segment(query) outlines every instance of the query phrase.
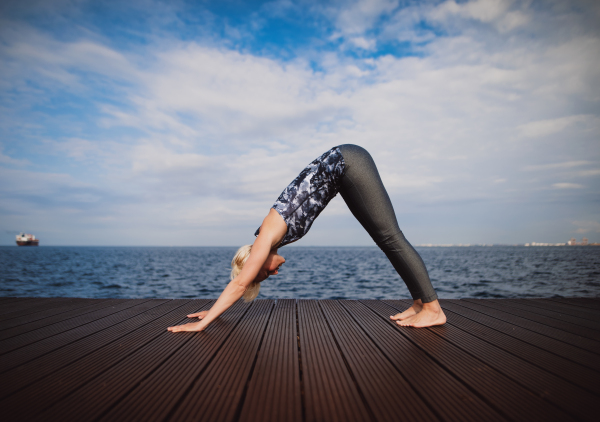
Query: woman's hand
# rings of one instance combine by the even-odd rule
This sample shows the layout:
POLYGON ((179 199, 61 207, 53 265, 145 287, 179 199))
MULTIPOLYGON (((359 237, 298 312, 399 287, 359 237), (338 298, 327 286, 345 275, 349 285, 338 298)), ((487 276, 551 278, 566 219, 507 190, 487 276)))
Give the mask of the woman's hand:
POLYGON ((190 314, 187 315, 188 318, 193 318, 198 317, 196 318, 202 319, 207 315, 209 311, 201 311, 201 312, 190 314))
POLYGON ((190 323, 182 325, 169 327, 168 326, 167 330, 173 332, 178 332, 191 331, 193 332, 202 331, 206 328, 208 324, 206 324, 202 321, 191 323, 190 323))

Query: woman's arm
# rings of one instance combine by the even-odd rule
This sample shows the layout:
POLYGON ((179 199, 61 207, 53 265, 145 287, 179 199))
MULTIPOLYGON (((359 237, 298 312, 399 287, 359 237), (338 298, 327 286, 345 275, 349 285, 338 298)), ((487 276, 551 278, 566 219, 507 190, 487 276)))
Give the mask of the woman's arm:
POLYGON ((168 330, 173 332, 184 331, 202 331, 214 320, 241 298, 248 287, 257 277, 263 279, 263 267, 272 248, 278 244, 285 235, 287 231, 287 226, 282 217, 272 208, 264 220, 259 234, 254 243, 250 254, 240 274, 231 281, 226 287, 216 302, 201 321, 196 322, 179 326, 169 327, 168 330))

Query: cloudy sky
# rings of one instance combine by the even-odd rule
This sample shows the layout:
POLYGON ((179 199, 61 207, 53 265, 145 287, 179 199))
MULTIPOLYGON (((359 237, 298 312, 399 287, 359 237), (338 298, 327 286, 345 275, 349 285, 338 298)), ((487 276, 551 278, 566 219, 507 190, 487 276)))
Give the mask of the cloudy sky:
MULTIPOLYGON (((433 1, 372 0, 368 1, 156 1, 3 0, 0 9, 0 244, 12 245, 19 230, 36 234, 44 245, 236 245, 252 242, 253 233, 281 191, 307 163, 336 144, 353 143, 367 148, 375 159, 406 237, 414 244, 562 242, 574 237, 600 242, 600 31, 600 3, 593 1, 513 1, 509 0, 433 1)), ((366 245, 372 242, 338 197, 332 202, 299 245, 366 245)))

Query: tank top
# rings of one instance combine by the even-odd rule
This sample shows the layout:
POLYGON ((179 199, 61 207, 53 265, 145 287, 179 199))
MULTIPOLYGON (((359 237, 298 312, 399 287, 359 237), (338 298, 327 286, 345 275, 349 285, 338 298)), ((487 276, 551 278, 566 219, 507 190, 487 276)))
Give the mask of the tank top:
MULTIPOLYGON (((281 215, 287 226, 287 232, 278 247, 294 242, 306 235, 317 216, 321 213, 328 203, 336 196, 340 189, 345 167, 344 159, 338 147, 334 147, 313 161, 285 188, 272 207, 281 215)), ((259 236, 260 228, 255 231, 255 236, 259 236)))

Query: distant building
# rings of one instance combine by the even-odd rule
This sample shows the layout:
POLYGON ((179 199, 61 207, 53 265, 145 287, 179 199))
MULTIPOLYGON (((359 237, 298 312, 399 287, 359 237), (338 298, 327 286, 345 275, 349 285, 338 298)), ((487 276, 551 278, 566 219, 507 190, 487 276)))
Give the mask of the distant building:
POLYGON ((575 238, 571 238, 568 242, 568 245, 571 246, 576 245, 576 240, 575 238))
POLYGON ((585 236, 582 240, 581 245, 588 245, 588 238, 585 238, 585 236))
POLYGON ((530 243, 526 243, 523 245, 527 247, 534 246, 565 246, 565 243, 544 243, 536 242, 532 242, 530 243))

